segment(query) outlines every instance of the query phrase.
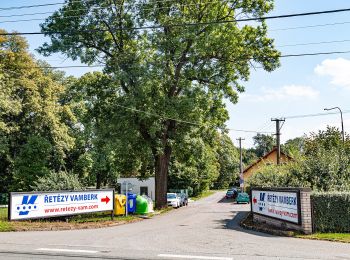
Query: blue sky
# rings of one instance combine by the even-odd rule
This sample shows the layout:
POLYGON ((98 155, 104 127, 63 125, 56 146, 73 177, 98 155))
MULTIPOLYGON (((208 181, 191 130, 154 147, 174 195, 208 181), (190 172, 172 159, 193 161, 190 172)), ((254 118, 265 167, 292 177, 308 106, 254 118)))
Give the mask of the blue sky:
MULTIPOLYGON (((250 80, 244 84, 246 88, 246 92, 240 96, 238 104, 228 104, 230 119, 227 124, 229 128, 273 132, 275 128, 274 124, 269 120, 273 117, 284 117, 288 116, 321 113, 325 107, 340 106, 344 111, 350 109, 349 101, 350 95, 350 53, 347 54, 292 58, 282 58, 280 68, 271 73, 265 72, 261 69, 252 70, 250 80)), ((273 20, 268 20, 269 30, 269 36, 275 39, 277 48, 284 54, 291 54, 336 51, 350 51, 350 12, 273 20), (339 25, 313 27, 309 28, 287 29, 312 25, 328 24, 330 23, 344 23, 339 25), (336 43, 284 46, 326 41, 344 41, 336 43)), ((345 0, 288 0, 276 0, 273 15, 327 10, 331 9, 350 8, 350 2, 345 0)), ((324 128, 328 125, 340 127, 340 115, 329 115, 325 116, 296 119, 287 119, 282 129, 282 141, 324 128)), ((15 30, 23 32, 39 31, 39 21, 32 21, 13 23, 2 23, 3 21, 20 19, 45 17, 45 15, 38 15, 33 17, 0 17, 0 27, 10 31, 15 30)), ((60 0, 2 0, 0 4, 0 8, 14 6, 60 2, 60 0)), ((54 11, 58 6, 40 8, 6 11, 0 11, 0 16, 37 12, 47 12, 54 11)), ((61 66, 75 64, 70 60, 66 60, 63 55, 54 55, 45 59, 54 66, 61 66)), ((245 133, 230 131, 230 135, 233 140, 241 136, 246 139, 243 144, 246 147, 252 146, 252 137, 255 133, 245 133)), ((27 38, 32 52, 46 40, 41 36, 28 36, 27 38)), ((90 70, 88 69, 68 69, 66 73, 78 76, 90 70)), ((345 130, 350 129, 350 114, 344 113, 344 120, 345 130)), ((38 58, 44 58, 35 53, 38 58)))

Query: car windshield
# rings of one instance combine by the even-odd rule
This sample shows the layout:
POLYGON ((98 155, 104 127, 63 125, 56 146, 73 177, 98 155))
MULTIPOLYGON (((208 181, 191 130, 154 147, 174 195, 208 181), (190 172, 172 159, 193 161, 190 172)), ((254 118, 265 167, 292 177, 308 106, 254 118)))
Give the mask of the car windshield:
POLYGON ((170 199, 175 199, 176 197, 176 195, 174 194, 167 194, 167 198, 170 199))
POLYGON ((232 194, 234 192, 230 190, 226 192, 228 193, 226 194, 232 194))

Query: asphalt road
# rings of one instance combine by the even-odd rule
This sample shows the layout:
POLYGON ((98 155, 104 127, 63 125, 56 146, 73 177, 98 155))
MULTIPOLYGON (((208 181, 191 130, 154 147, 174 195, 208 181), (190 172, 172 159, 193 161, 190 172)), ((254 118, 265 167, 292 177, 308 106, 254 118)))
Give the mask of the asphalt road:
POLYGON ((350 259, 350 244, 279 237, 244 230, 238 226, 239 221, 249 209, 249 205, 236 205, 220 200, 225 193, 219 192, 209 197, 193 203, 187 207, 181 208, 151 219, 136 223, 101 229, 63 231, 0 233, 0 259, 96 259, 204 259, 215 260, 246 259, 350 259))

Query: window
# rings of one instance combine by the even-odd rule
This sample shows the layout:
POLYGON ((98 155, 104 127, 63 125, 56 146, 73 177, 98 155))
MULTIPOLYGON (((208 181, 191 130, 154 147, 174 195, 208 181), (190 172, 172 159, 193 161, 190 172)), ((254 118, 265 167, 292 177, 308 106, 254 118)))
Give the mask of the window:
POLYGON ((143 188, 141 185, 140 190, 140 195, 147 195, 148 197, 148 187, 147 186, 143 186, 143 188))

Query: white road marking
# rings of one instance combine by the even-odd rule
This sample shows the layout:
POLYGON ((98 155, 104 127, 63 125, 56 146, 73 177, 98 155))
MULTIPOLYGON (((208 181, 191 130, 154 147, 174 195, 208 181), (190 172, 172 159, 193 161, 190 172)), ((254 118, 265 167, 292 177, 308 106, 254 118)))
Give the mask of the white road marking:
POLYGON ((45 251, 60 252, 77 253, 82 253, 93 254, 98 253, 98 251, 88 250, 83 250, 67 249, 51 248, 38 248, 35 250, 40 251, 45 251))
POLYGON ((194 259, 211 260, 233 260, 233 258, 226 257, 222 257, 206 256, 199 256, 187 255, 183 255, 165 254, 159 254, 158 257, 171 258, 175 258, 190 259, 194 259))

